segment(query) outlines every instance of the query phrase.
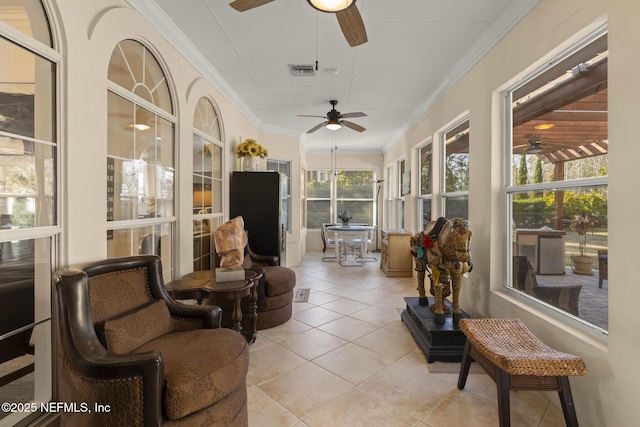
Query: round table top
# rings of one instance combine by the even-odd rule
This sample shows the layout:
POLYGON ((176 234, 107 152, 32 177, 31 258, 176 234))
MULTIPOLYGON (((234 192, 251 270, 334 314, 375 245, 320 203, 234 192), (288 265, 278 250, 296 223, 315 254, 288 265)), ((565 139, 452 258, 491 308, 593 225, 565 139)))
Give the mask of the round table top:
POLYGON ((196 290, 200 290, 207 286, 211 279, 206 279, 182 278, 184 279, 177 279, 170 282, 166 283, 166 287, 168 291, 175 291, 196 290))

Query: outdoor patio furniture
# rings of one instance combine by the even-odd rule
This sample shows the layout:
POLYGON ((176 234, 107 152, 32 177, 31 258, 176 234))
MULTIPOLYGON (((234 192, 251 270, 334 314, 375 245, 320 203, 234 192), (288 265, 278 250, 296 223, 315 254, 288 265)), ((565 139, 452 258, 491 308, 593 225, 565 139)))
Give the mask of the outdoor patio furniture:
POLYGON ((608 250, 597 250, 598 255, 599 277, 599 288, 602 288, 604 279, 608 281, 608 250))

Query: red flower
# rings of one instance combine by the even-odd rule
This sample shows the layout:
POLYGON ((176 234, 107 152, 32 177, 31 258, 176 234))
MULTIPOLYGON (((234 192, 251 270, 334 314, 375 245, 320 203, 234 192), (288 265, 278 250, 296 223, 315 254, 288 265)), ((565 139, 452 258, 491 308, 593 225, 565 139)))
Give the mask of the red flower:
POLYGON ((426 236, 424 236, 423 239, 423 244, 426 249, 434 247, 434 244, 430 237, 426 236))

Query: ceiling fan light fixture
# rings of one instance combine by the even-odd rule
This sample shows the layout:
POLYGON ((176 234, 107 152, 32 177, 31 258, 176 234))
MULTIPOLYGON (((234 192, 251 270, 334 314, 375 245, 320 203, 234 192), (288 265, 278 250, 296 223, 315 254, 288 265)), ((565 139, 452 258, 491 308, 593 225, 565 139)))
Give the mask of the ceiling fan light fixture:
POLYGON ((547 130, 553 128, 555 125, 552 123, 543 123, 545 124, 541 124, 534 127, 534 129, 539 130, 547 130))
POLYGON ((525 150, 526 154, 538 154, 542 152, 543 151, 541 147, 539 146, 530 146, 525 150))
POLYGON ((342 128, 343 127, 341 123, 337 120, 333 120, 331 119, 325 124, 325 128, 329 130, 338 130, 342 128))
POLYGON ((330 13, 336 13, 347 9, 352 6, 355 2, 355 0, 307 0, 308 3, 314 8, 320 11, 330 13))
POLYGON ((132 123, 128 125, 130 129, 135 129, 139 131, 145 131, 151 129, 151 126, 148 125, 143 123, 132 123))

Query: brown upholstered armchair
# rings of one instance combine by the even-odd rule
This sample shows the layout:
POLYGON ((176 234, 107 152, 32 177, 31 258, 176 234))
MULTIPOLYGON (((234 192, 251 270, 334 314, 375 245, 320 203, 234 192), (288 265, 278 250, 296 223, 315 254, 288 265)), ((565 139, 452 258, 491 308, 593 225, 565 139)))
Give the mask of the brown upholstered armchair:
POLYGON ((86 402, 92 411, 88 413, 62 413, 61 426, 156 426, 160 425, 217 426, 247 426, 246 377, 249 356, 246 340, 234 330, 220 328, 220 308, 211 306, 190 306, 178 303, 169 296, 164 285, 160 258, 153 254, 100 261, 57 272, 54 277, 57 294, 59 325, 58 367, 60 400, 68 402, 86 402), (109 412, 99 413, 93 410, 95 403, 109 406, 109 412))

